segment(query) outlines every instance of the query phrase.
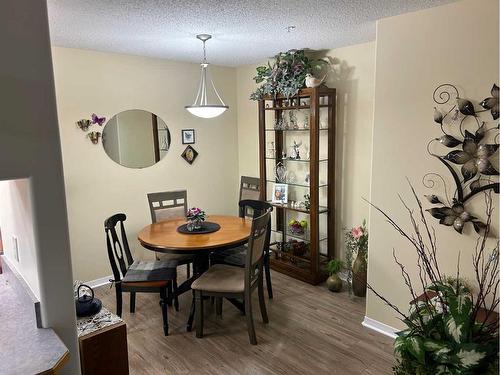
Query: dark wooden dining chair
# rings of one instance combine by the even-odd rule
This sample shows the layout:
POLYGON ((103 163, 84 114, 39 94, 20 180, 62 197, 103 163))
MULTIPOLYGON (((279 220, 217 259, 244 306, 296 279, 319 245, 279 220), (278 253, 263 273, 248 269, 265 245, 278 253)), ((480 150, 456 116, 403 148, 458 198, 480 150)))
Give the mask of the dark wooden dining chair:
POLYGON ((116 293, 116 314, 121 317, 122 311, 122 293, 126 292, 130 292, 130 312, 134 314, 135 310, 136 292, 160 293, 160 304, 162 312, 164 334, 168 336, 168 318, 167 305, 172 303, 172 299, 176 298, 177 287, 176 280, 177 273, 176 268, 178 264, 174 261, 134 261, 129 246, 124 226, 124 222, 126 219, 126 214, 120 213, 107 218, 104 222, 108 255, 114 279, 110 281, 114 282, 116 293), (119 235, 116 227, 119 226, 119 235), (173 289, 173 293, 169 292, 173 289))
MULTIPOLYGON (((176 217, 185 217, 188 209, 187 200, 187 190, 177 190, 179 191, 174 191, 151 193, 147 194, 149 205, 152 223, 176 217)), ((186 265, 187 270, 187 278, 190 278, 191 273, 190 266, 193 261, 193 256, 184 254, 160 253, 156 252, 156 260, 164 260, 177 261, 178 265, 186 265)))
MULTIPOLYGON (((255 177, 241 176, 240 184, 239 197, 239 201, 244 200, 260 200, 260 179, 255 177)), ((252 217, 253 215, 251 208, 246 208, 245 216, 252 217)))
POLYGON ((194 291, 196 322, 196 337, 203 338, 203 303, 204 297, 216 297, 216 311, 219 316, 222 312, 222 298, 243 298, 247 326, 250 343, 255 346, 257 342, 253 319, 251 298, 253 290, 258 289, 259 305, 263 322, 267 324, 269 320, 267 314, 265 303, 263 285, 263 262, 265 245, 269 237, 269 226, 271 210, 267 210, 264 214, 254 219, 252 224, 244 268, 223 264, 216 264, 212 266, 203 274, 193 282, 192 287, 194 291))
MULTIPOLYGON (((254 218, 259 216, 272 207, 269 203, 259 200, 259 179, 242 175, 240 188, 239 217, 250 217, 254 218)), ((214 252, 211 256, 211 264, 227 264, 235 266, 244 267, 246 254, 247 245, 243 245, 218 252, 214 252)), ((266 285, 269 299, 273 299, 273 294, 270 267, 270 257, 269 242, 267 240, 264 257, 264 269, 266 276, 266 285)))

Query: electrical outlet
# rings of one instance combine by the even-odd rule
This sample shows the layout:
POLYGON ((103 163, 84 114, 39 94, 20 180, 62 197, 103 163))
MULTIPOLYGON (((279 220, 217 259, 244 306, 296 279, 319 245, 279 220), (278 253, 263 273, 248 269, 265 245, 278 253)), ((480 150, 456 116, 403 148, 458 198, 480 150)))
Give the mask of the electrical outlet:
POLYGON ((18 241, 17 237, 13 236, 12 237, 12 246, 14 259, 18 262, 19 262, 19 254, 18 241))

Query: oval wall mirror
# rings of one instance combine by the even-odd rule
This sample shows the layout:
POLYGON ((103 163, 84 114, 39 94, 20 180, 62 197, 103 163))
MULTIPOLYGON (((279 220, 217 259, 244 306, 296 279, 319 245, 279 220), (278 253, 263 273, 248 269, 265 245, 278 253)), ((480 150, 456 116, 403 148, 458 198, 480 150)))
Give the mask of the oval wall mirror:
POLYGON ((170 146, 171 140, 169 129, 164 121, 156 115, 147 111, 134 109, 121 112, 112 117, 106 124, 103 130, 102 143, 105 151, 108 156, 117 163, 123 166, 131 168, 145 168, 153 165, 162 159, 166 154, 170 146))

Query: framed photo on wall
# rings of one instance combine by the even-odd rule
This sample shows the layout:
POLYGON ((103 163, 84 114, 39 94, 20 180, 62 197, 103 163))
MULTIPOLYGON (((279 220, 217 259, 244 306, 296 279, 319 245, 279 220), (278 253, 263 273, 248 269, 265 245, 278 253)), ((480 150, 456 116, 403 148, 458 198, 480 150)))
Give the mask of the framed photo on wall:
POLYGON ((182 132, 182 144, 194 144, 195 142, 195 130, 193 129, 183 129, 182 132))
POLYGON ((273 183, 273 190, 272 203, 277 203, 286 204, 287 202, 288 189, 288 185, 286 184, 275 183, 274 185, 273 183))

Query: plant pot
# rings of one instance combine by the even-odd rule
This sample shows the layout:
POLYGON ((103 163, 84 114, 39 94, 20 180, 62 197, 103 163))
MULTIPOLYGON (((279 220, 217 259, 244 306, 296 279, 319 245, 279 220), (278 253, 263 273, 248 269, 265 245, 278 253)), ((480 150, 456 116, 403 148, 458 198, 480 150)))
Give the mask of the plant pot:
POLYGON ((340 292, 342 289, 342 281, 337 274, 333 274, 326 280, 326 284, 329 290, 333 292, 340 292))
POLYGON ((367 264, 365 259, 364 254, 358 253, 353 265, 352 270, 352 289, 355 296, 362 297, 366 297, 367 281, 367 264))

